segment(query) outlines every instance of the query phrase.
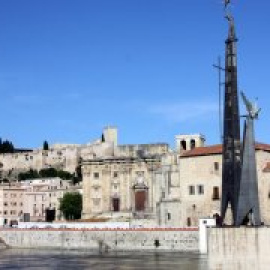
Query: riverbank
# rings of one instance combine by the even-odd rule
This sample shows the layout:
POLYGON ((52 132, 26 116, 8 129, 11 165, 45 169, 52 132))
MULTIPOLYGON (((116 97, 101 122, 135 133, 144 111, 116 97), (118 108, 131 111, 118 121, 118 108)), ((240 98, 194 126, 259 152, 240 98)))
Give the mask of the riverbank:
POLYGON ((199 252, 199 234, 198 229, 194 228, 190 229, 176 228, 158 228, 120 229, 13 229, 4 228, 0 230, 0 241, 10 248, 46 248, 69 249, 96 250, 100 252, 121 251, 140 251, 144 250, 149 251, 168 251, 191 252, 199 252))

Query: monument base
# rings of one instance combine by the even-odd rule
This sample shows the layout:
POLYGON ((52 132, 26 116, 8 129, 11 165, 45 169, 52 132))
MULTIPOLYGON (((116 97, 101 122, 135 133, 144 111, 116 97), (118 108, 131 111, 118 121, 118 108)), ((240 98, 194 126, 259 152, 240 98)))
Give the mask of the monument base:
POLYGON ((270 249, 270 228, 266 227, 233 227, 229 228, 207 228, 207 241, 208 253, 209 269, 228 269, 232 270, 237 269, 237 270, 242 269, 248 270, 249 269, 269 269, 270 261, 270 257, 269 253, 270 249))

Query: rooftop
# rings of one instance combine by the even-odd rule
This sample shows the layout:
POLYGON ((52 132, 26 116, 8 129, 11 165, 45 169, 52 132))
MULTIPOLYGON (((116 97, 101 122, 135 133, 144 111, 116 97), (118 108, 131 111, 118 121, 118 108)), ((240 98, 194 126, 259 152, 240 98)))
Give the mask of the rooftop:
MULTIPOLYGON (((217 155, 221 155, 222 153, 222 145, 220 144, 216 144, 218 145, 214 145, 202 147, 198 147, 191 150, 187 151, 182 154, 181 153, 181 157, 189 157, 200 156, 217 155)), ((270 145, 268 144, 256 143, 256 150, 267 151, 265 152, 270 152, 270 145)))

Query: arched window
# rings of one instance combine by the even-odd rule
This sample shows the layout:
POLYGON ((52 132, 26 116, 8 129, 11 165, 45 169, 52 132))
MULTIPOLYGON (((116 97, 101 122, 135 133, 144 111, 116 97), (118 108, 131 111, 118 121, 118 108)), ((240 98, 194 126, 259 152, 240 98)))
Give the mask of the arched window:
POLYGON ((187 226, 190 227, 191 225, 191 218, 189 216, 187 219, 187 226))
POLYGON ((194 149, 196 147, 196 143, 194 139, 191 139, 190 144, 190 149, 194 149))
POLYGON ((186 143, 185 139, 184 141, 183 139, 181 142, 181 150, 187 150, 186 143))

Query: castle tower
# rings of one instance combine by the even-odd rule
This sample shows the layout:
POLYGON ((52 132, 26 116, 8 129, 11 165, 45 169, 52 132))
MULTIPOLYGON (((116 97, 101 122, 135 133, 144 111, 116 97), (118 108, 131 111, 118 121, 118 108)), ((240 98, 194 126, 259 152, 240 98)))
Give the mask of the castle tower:
POLYGON ((108 126, 103 129, 102 137, 102 141, 105 142, 109 142, 114 144, 114 146, 117 146, 117 129, 116 127, 108 126))
POLYGON ((241 168, 241 156, 240 149, 241 151, 240 138, 240 127, 239 106, 238 95, 237 72, 237 50, 236 45, 237 41, 233 16, 228 13, 226 17, 229 23, 229 30, 228 37, 226 41, 226 54, 225 77, 225 90, 224 113, 224 123, 223 146, 223 161, 222 184, 221 218, 224 219, 229 205, 231 206, 233 221, 234 223, 236 219, 236 215, 240 180, 241 168))

